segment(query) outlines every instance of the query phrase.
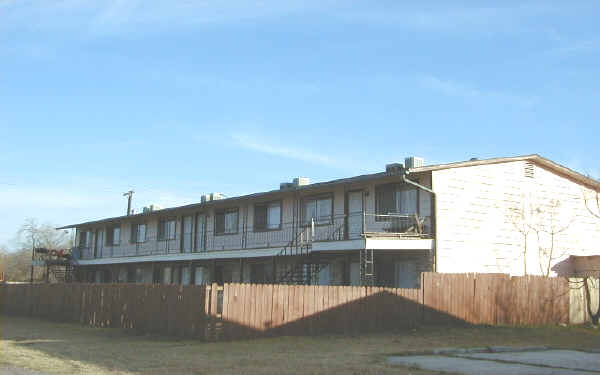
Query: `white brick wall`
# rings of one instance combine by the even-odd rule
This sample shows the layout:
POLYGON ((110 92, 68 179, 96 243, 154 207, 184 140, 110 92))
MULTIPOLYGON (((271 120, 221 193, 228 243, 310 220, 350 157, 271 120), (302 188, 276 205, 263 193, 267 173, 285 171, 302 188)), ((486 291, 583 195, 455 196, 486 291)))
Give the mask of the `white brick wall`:
MULTIPOLYGON (((442 170, 432 172, 433 189, 437 192, 438 233, 437 244, 439 272, 502 272, 520 275, 524 272, 523 251, 524 237, 516 230, 511 217, 515 213, 510 209, 525 206, 539 207, 547 212, 548 206, 552 199, 560 201, 554 227, 568 226, 567 230, 556 237, 553 257, 559 258, 552 261, 552 267, 572 255, 600 254, 600 221, 588 214, 583 201, 584 187, 541 167, 534 166, 534 178, 524 177, 525 161, 512 162, 442 170)), ((533 231, 528 237, 528 249, 527 272, 531 274, 541 274, 537 236, 533 231)), ((547 229, 550 225, 547 213, 537 218, 531 218, 527 221, 536 228, 544 225, 547 229)), ((550 241, 547 234, 543 234, 541 244, 549 248, 550 241)), ((548 258, 541 256, 544 266, 548 258)))

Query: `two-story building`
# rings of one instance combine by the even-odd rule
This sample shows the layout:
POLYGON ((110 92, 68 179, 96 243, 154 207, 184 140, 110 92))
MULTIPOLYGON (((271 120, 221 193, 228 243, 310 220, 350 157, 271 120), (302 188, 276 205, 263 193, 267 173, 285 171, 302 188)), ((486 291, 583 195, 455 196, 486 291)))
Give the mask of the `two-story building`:
POLYGON ((76 276, 80 281, 99 282, 125 282, 201 284, 213 282, 292 283, 334 285, 372 284, 412 288, 418 286, 420 273, 426 271, 451 272, 505 272, 514 274, 541 273, 547 264, 541 250, 549 248, 546 232, 561 216, 567 228, 552 236, 552 251, 547 260, 553 265, 569 255, 592 255, 600 242, 600 223, 586 210, 584 196, 600 191, 599 182, 537 155, 529 155, 426 166, 421 158, 407 158, 404 164, 389 164, 383 172, 311 184, 307 178, 296 178, 293 182, 280 184, 279 189, 226 199, 219 194, 204 195, 200 203, 163 209, 147 209, 144 213, 110 218, 66 226, 58 229, 76 228, 76 276), (534 228, 535 235, 518 230, 522 228, 534 228))

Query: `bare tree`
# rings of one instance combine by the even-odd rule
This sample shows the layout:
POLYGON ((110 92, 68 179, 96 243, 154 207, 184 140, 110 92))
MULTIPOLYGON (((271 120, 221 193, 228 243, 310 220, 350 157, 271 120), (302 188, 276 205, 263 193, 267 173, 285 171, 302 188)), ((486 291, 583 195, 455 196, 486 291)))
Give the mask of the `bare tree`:
POLYGON ((52 224, 39 224, 37 220, 32 218, 28 218, 21 227, 17 233, 17 238, 19 243, 19 247, 15 256, 18 261, 14 266, 20 270, 18 274, 22 271, 24 260, 27 256, 30 260, 27 262, 30 269, 30 281, 36 280, 35 270, 33 265, 34 255, 33 249, 37 247, 42 247, 50 249, 70 248, 70 241, 68 232, 56 230, 52 224))
POLYGON ((34 247, 44 247, 50 249, 70 248, 70 240, 69 233, 65 231, 56 230, 52 224, 39 224, 36 219, 28 218, 18 231, 17 237, 19 241, 21 249, 30 249, 34 247))
POLYGON ((542 275, 548 277, 550 274, 552 263, 566 254, 565 249, 560 249, 557 245, 557 239, 563 232, 567 231, 574 219, 563 212, 561 201, 557 199, 551 199, 546 205, 537 207, 536 212, 537 219, 535 224, 531 225, 531 229, 535 234, 537 239, 539 264, 542 275))
POLYGON ((523 241, 522 247, 523 265, 524 275, 527 275, 528 245, 528 238, 532 231, 532 226, 536 210, 530 202, 526 202, 524 198, 520 206, 509 208, 509 218, 513 226, 519 233, 522 237, 523 241))
MULTIPOLYGON (((597 271, 596 278, 588 276, 588 274, 584 275, 579 287, 583 287, 585 294, 587 312, 591 319, 593 325, 597 326, 599 324, 600 316, 600 293, 597 293, 597 303, 596 312, 593 311, 592 303, 592 296, 591 289, 600 289, 600 270, 594 270, 597 271)), ((584 203, 587 210, 591 216, 600 219, 600 192, 598 191, 591 192, 585 189, 583 192, 584 203)))
POLYGON ((584 190, 583 193, 584 203, 586 208, 591 215, 596 218, 600 219, 600 191, 590 192, 584 190))

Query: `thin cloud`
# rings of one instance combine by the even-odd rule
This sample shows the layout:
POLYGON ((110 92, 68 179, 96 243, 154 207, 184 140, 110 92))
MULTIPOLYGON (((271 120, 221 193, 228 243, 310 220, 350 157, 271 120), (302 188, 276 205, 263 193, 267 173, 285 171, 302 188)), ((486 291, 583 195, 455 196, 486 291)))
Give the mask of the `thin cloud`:
POLYGON ((534 96, 521 95, 492 90, 484 90, 451 80, 441 79, 434 76, 424 76, 419 79, 419 83, 421 87, 438 93, 447 96, 460 98, 470 100, 481 100, 525 107, 532 107, 540 100, 534 96))
POLYGON ((36 1, 10 1, 0 4, 3 13, 0 17, 0 28, 25 29, 32 31, 49 30, 67 30, 76 29, 94 35, 107 35, 125 33, 144 33, 177 29, 194 26, 213 26, 274 17, 279 17, 311 10, 323 8, 329 1, 312 1, 306 2, 298 0, 283 1, 267 0, 236 0, 228 1, 208 0, 204 1, 176 0, 171 1, 113 0, 38 0, 36 1))
POLYGON ((565 11, 573 11, 573 9, 562 7, 558 5, 541 3, 533 4, 520 4, 489 7, 482 7, 474 2, 474 6, 458 6, 454 4, 439 4, 435 7, 414 7, 409 4, 405 4, 401 6, 390 6, 386 4, 382 7, 371 6, 367 9, 358 9, 354 8, 339 12, 338 16, 348 21, 353 22, 396 27, 425 32, 449 32, 460 33, 477 31, 479 33, 474 35, 496 33, 518 33, 535 29, 531 25, 546 15, 564 14, 565 11))
POLYGON ((259 141, 252 137, 245 134, 239 134, 238 133, 230 135, 237 145, 250 150, 272 155, 279 156, 291 159, 307 162, 314 164, 338 168, 343 166, 343 163, 336 159, 328 155, 319 153, 303 148, 304 149, 276 145, 263 141, 259 141))
POLYGON ((356 2, 349 3, 337 0, 289 0, 285 1, 273 0, 207 0, 203 1, 181 0, 162 1, 156 0, 39 0, 26 1, 9 0, 1 3, 0 28, 21 29, 40 31, 49 29, 64 30, 76 30, 96 35, 107 35, 125 33, 145 33, 201 26, 214 26, 266 19, 279 19, 286 16, 323 14, 331 18, 349 22, 388 26, 428 32, 470 32, 475 31, 488 33, 503 32, 519 32, 528 27, 528 23, 546 15, 575 12, 579 9, 570 4, 568 8, 552 4, 513 5, 497 7, 460 6, 416 7, 407 3, 393 4, 388 3, 356 2))

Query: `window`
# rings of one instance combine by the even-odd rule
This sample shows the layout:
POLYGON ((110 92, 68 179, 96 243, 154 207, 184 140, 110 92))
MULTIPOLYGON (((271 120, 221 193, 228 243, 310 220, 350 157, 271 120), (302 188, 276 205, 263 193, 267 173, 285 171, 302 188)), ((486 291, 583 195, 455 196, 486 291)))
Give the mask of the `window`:
POLYGON ((176 220, 171 218, 172 219, 162 219, 159 221, 158 236, 158 240, 171 240, 176 238, 176 220))
POLYGON ((311 198, 304 200, 304 224, 310 224, 312 219, 316 224, 329 224, 332 222, 333 206, 333 200, 331 196, 325 197, 311 198))
POLYGON ((93 235, 92 231, 87 230, 89 231, 81 231, 80 234, 79 243, 80 247, 91 248, 93 243, 93 235))
POLYGON ((418 190, 415 188, 406 184, 388 184, 379 186, 376 189, 376 214, 381 215, 393 214, 404 215, 412 215, 418 212, 418 190))
POLYGON ((254 206, 254 226, 255 230, 272 230, 281 229, 281 202, 273 202, 269 203, 254 206))
POLYGON ((238 232, 238 208, 217 212, 215 215, 215 234, 234 234, 238 232))
POLYGON ((146 224, 142 223, 140 224, 132 224, 131 235, 131 240, 129 240, 133 243, 142 243, 146 241, 146 224))
POLYGON ((86 241, 85 245, 87 248, 91 248, 93 244, 93 232, 90 230, 88 230, 86 236, 86 241))
POLYGON ((116 227, 109 228, 107 231, 106 241, 106 245, 111 246, 118 246, 120 243, 120 226, 114 226, 116 227))

